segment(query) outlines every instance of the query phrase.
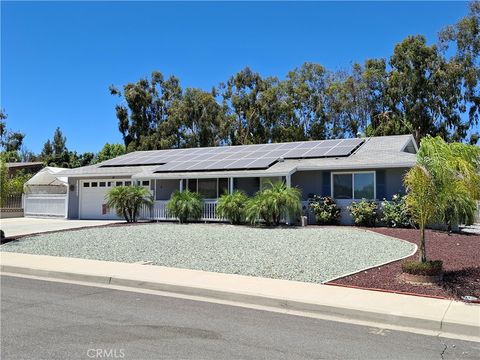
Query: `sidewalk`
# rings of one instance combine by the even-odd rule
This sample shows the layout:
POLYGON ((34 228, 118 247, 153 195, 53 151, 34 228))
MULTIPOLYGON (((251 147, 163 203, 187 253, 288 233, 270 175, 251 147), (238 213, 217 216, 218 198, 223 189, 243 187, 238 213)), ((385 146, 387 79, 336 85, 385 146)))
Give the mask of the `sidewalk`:
POLYGON ((356 320, 434 331, 445 335, 449 334, 467 336, 480 340, 480 304, 467 304, 457 301, 379 292, 300 282, 207 272, 202 271, 136 264, 13 253, 0 253, 1 272, 4 272, 107 284, 162 291, 269 307, 301 311, 356 320))

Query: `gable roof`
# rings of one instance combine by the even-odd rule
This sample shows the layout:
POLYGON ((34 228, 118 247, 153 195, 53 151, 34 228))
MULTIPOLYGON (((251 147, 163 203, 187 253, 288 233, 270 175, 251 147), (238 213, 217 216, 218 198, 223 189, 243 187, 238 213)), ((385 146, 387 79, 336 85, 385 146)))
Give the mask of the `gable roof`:
MULTIPOLYGON (((183 178, 228 177, 271 176, 281 176, 290 174, 296 171, 307 170, 332 170, 349 169, 404 168, 412 167, 415 163, 416 157, 415 153, 417 149, 413 136, 409 135, 398 135, 392 136, 373 137, 367 138, 347 156, 288 159, 279 158, 271 165, 265 168, 257 169, 249 169, 213 170, 201 169, 204 171, 180 171, 158 172, 159 164, 130 166, 109 166, 112 160, 94 165, 62 171, 60 175, 71 177, 112 176, 131 176, 135 178, 162 178, 166 179, 183 178)), ((172 149, 143 152, 135 152, 137 157, 148 152, 154 163, 172 149)), ((198 152, 199 148, 177 150, 187 157, 198 152)), ((259 145, 246 145, 241 147, 247 150, 251 149, 254 155, 256 149, 260 149, 259 145)), ((240 149, 240 147, 221 147, 232 149, 240 149)), ((301 142, 305 144, 314 142, 301 142)), ((213 148, 200 148, 204 150, 213 148)), ((127 155, 123 155, 124 160, 127 155)))

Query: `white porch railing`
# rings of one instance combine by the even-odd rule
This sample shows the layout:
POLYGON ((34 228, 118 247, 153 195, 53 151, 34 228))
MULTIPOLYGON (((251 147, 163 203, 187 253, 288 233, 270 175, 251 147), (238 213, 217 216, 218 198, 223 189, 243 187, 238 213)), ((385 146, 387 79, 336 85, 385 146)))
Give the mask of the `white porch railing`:
MULTIPOLYGON (((164 200, 158 201, 157 199, 151 209, 145 207, 141 210, 140 215, 140 219, 163 220, 176 220, 176 218, 172 216, 168 213, 167 206, 168 201, 164 200)), ((203 212, 200 220, 205 221, 226 221, 218 215, 216 210, 217 204, 217 200, 203 200, 203 212)))
POLYGON ((24 198, 24 216, 42 216, 67 217, 67 194, 39 194, 35 195, 31 194, 26 194, 24 198))

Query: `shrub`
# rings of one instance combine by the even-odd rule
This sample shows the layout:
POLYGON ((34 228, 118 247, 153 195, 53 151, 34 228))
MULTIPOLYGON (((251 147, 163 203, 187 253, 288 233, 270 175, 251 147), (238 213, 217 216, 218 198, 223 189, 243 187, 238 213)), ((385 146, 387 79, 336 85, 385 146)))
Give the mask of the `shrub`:
POLYGON ((177 191, 173 194, 171 198, 167 204, 167 210, 171 216, 177 217, 180 223, 185 223, 189 220, 197 220, 201 217, 203 210, 203 205, 201 196, 197 193, 186 190, 181 192, 177 191))
POLYGON ((246 194, 242 191, 237 190, 230 194, 225 194, 220 197, 218 201, 217 208, 218 214, 222 217, 228 219, 231 224, 240 224, 245 222, 245 208, 248 198, 246 194))
POLYGON ((139 211, 142 206, 149 206, 153 205, 153 200, 149 190, 141 186, 118 186, 120 187, 115 187, 108 191, 106 195, 106 205, 110 208, 114 208, 118 216, 123 216, 127 222, 136 222, 139 211))
POLYGON ((369 201, 363 198, 359 203, 353 202, 351 204, 348 208, 353 218, 355 224, 359 226, 374 226, 377 220, 378 215, 377 212, 377 204, 373 201, 369 201))
POLYGON ((416 275, 433 276, 441 274, 443 271, 443 263, 441 260, 429 261, 424 262, 412 260, 407 260, 402 263, 402 271, 409 274, 416 275))
POLYGON ((406 197, 397 194, 393 196, 391 201, 384 200, 382 203, 382 210, 383 214, 381 220, 386 226, 391 227, 409 227, 411 219, 408 210, 406 203, 406 197))
POLYGON ((311 210, 314 212, 315 217, 318 224, 327 225, 337 224, 339 220, 340 216, 341 210, 337 205, 334 200, 330 197, 322 197, 315 195, 309 205, 311 210))
POLYGON ((301 208, 300 193, 299 189, 287 187, 284 182, 269 182, 267 187, 256 194, 254 198, 249 199, 246 206, 246 218, 248 222, 255 224, 262 220, 264 221, 267 226, 274 225, 279 225, 283 217, 294 216, 301 213, 301 208))

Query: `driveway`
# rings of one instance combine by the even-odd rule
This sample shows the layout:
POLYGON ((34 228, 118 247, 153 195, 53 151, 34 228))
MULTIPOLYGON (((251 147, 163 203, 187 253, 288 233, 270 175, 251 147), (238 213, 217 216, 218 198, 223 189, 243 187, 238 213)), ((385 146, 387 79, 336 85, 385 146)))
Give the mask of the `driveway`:
POLYGON ((51 218, 30 218, 16 218, 0 219, 0 228, 5 232, 5 236, 7 237, 54 231, 61 230, 104 225, 121 222, 117 220, 74 220, 51 218))

